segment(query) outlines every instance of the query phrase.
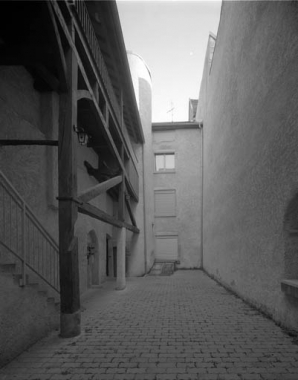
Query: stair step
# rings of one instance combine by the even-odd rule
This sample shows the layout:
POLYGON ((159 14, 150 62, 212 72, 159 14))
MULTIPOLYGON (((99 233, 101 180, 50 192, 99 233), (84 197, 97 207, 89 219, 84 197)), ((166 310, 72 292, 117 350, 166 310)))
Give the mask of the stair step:
POLYGON ((173 274, 175 270, 175 264, 173 261, 167 262, 163 261, 165 262, 155 262, 149 274, 149 275, 156 276, 168 276, 173 274))
POLYGON ((174 264, 172 263, 167 263, 163 266, 162 271, 162 275, 172 275, 174 272, 174 264))
POLYGON ((9 263, 7 264, 0 264, 0 272, 7 273, 14 273, 14 272, 16 268, 16 264, 14 263, 9 263))

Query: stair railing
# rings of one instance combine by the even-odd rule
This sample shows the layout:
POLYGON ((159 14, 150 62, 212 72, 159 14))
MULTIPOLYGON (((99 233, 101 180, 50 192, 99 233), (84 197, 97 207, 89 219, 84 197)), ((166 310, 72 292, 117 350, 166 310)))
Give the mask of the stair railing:
POLYGON ((32 210, 3 173, 0 170, 0 248, 3 247, 6 252, 13 254, 21 265, 22 276, 20 285, 25 287, 27 277, 28 269, 42 279, 46 284, 59 293, 59 248, 56 242, 38 219, 32 210))

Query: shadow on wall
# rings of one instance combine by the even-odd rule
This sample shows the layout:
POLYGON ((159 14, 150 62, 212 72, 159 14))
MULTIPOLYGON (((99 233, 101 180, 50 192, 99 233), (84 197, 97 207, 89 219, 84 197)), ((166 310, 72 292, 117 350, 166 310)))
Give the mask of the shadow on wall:
POLYGON ((99 257, 98 240, 96 234, 94 230, 92 230, 88 233, 87 244, 87 287, 89 288, 93 286, 91 285, 98 285, 99 283, 99 257))
POLYGON ((284 277, 290 279, 298 279, 298 194, 296 194, 289 203, 285 213, 284 220, 284 233, 285 245, 284 268, 284 277))
MULTIPOLYGON (((284 220, 284 245, 285 249, 284 254, 284 269, 283 278, 288 280, 293 279, 298 279, 298 192, 291 200, 288 205, 285 213, 284 220)), ((287 294, 284 294, 284 299, 286 310, 286 314, 285 318, 288 322, 288 325, 293 327, 298 332, 297 314, 298 308, 298 300, 297 298, 287 294)))

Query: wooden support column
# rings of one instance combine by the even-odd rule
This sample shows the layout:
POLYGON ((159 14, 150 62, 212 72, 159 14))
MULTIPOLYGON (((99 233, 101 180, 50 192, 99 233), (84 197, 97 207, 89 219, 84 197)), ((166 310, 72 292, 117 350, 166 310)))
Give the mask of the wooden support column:
MULTIPOLYGON (((80 308, 79 273, 78 250, 78 240, 74 233, 74 228, 78 213, 77 206, 75 199, 77 195, 77 174, 76 151, 77 137, 73 130, 73 126, 77 125, 77 97, 78 63, 74 51, 70 48, 66 56, 67 71, 68 91, 60 95, 59 126, 58 162, 59 178, 59 251, 60 273, 60 294, 61 300, 60 333, 61 337, 73 337, 79 335, 81 330, 80 325, 81 321, 80 308)), ((72 36, 74 39, 74 27, 72 24, 72 36)))
MULTIPOLYGON (((125 289, 126 285, 126 281, 125 274, 126 270, 125 266, 126 256, 126 228, 123 227, 117 231, 117 272, 116 289, 121 290, 125 289)), ((118 206, 118 219, 124 223, 125 217, 125 177, 123 172, 122 177, 122 181, 120 185, 119 191, 118 206)), ((122 145, 121 150, 121 156, 123 162, 124 154, 124 148, 122 145)))

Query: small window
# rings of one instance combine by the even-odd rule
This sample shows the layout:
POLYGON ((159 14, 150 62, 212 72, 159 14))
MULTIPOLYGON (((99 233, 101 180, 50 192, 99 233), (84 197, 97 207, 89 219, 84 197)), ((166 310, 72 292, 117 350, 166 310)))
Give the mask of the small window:
POLYGON ((175 168, 175 154, 173 153, 169 153, 164 154, 155 154, 155 170, 158 171, 173 171, 175 168))

